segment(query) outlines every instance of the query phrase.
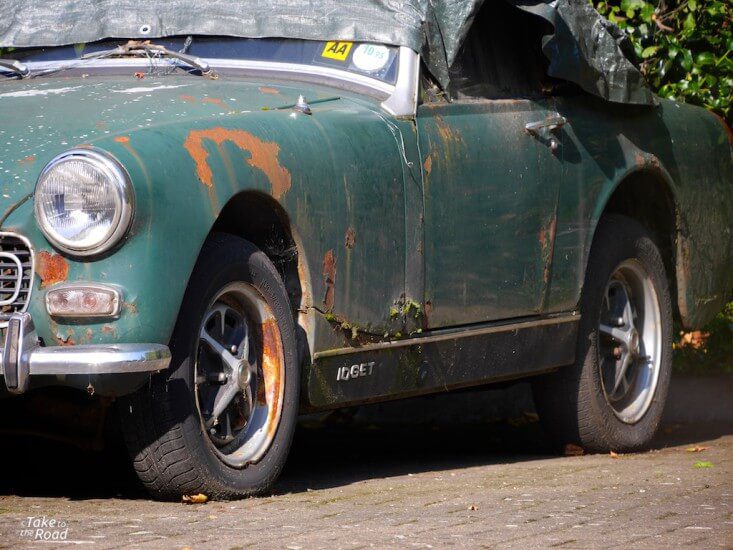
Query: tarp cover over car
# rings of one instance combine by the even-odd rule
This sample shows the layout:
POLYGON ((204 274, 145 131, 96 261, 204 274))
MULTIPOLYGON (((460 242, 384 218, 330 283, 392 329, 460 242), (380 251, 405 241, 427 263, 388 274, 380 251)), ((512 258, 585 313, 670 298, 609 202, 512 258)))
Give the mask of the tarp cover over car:
MULTIPOLYGON (((473 20, 484 0, 206 0, 164 0, 153 2, 134 0, 2 0, 3 15, 0 19, 0 47, 56 46, 97 41, 106 38, 150 39, 176 35, 222 35, 244 37, 283 37, 316 40, 345 40, 405 46, 421 53, 429 70, 444 89, 449 83, 448 68, 454 60, 473 20)), ((611 102, 654 105, 656 99, 647 87, 641 74, 629 59, 634 54, 623 31, 605 19, 584 0, 485 0, 490 2, 506 1, 551 23, 555 32, 543 37, 542 50, 549 60, 548 75, 573 82, 590 92, 611 102)))

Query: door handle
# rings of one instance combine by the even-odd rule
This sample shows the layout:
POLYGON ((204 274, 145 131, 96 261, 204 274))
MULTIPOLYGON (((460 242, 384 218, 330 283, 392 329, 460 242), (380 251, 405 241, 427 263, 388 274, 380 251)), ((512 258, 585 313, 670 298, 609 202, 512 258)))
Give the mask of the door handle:
POLYGON ((555 114, 543 120, 526 124, 524 129, 531 135, 539 136, 541 130, 545 130, 552 132, 564 126, 568 122, 566 118, 558 114, 555 114))
POLYGON ((543 120, 526 124, 525 131, 530 135, 540 139, 540 140, 549 144, 550 149, 554 152, 559 149, 560 143, 558 139, 553 135, 548 135, 565 125, 568 122, 566 118, 556 113, 543 120))

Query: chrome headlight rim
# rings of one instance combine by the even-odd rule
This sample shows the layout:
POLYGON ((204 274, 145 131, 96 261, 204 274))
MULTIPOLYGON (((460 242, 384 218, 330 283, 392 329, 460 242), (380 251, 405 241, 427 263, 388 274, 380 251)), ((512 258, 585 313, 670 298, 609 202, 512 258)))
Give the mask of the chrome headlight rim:
POLYGON ((130 228, 134 212, 134 192, 130 177, 123 165, 107 151, 94 147, 70 149, 54 157, 42 170, 37 180, 34 195, 34 209, 36 221, 47 240, 57 249, 71 256, 82 257, 96 256, 104 253, 115 247, 122 239, 130 228), (105 174, 112 183, 119 202, 119 207, 115 212, 112 224, 114 228, 103 241, 90 246, 74 246, 73 242, 60 238, 50 225, 41 210, 40 204, 36 197, 39 185, 48 173, 62 163, 72 160, 87 162, 105 174))

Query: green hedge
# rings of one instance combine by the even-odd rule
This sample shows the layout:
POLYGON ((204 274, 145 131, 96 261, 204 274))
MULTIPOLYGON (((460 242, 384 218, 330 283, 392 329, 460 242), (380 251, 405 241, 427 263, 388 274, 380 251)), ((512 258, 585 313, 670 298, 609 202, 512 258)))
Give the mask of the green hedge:
POLYGON ((612 0, 593 3, 598 11, 626 31, 632 41, 641 64, 640 68, 650 85, 660 96, 703 106, 726 118, 729 124, 733 124, 733 114, 731 107, 733 96, 733 1, 701 0, 647 2, 643 0, 612 0))

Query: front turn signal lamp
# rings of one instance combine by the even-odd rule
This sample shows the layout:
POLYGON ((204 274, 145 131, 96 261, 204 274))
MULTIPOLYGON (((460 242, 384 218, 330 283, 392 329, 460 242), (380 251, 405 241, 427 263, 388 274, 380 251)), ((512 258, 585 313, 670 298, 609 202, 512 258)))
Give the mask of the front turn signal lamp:
POLYGON ((87 318, 91 319, 100 318, 115 318, 119 316, 122 302, 120 292, 116 287, 92 283, 64 283, 47 291, 45 298, 47 313, 53 317, 64 318, 87 318))

